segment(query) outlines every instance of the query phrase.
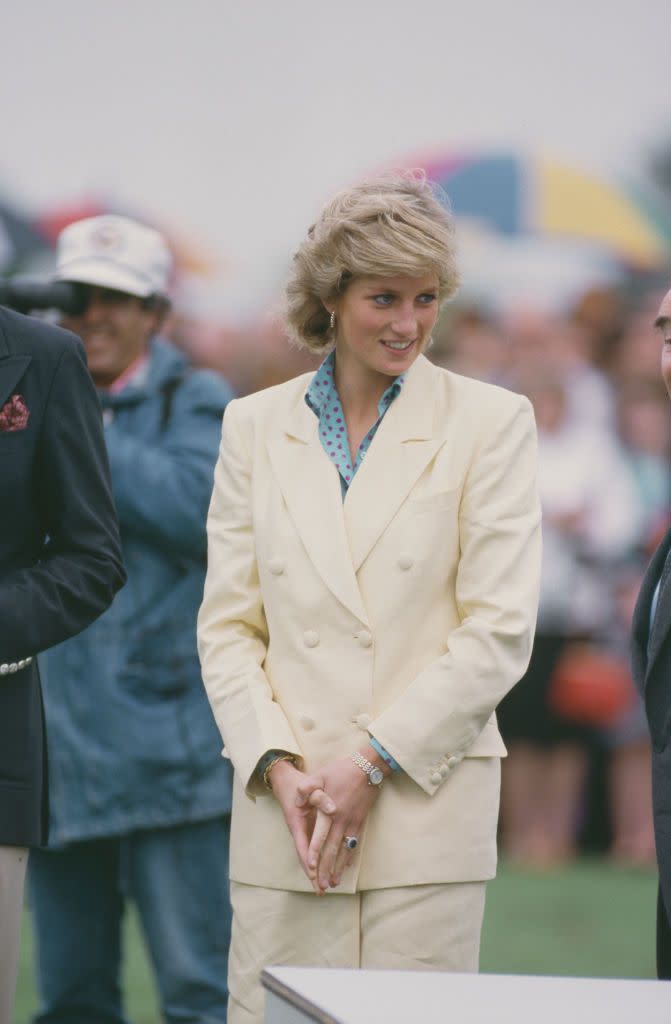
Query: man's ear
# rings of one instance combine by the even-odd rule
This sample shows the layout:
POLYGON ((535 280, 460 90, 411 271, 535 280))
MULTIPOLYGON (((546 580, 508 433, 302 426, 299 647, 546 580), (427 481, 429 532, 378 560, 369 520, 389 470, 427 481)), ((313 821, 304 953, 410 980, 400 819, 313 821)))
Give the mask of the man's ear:
POLYGON ((156 297, 148 300, 151 304, 145 306, 145 310, 151 317, 151 334, 155 334, 159 332, 163 326, 172 308, 169 300, 162 297, 156 297))
POLYGON ((154 311, 154 316, 155 318, 154 323, 155 325, 152 333, 159 333, 163 326, 167 318, 170 309, 168 306, 154 311))

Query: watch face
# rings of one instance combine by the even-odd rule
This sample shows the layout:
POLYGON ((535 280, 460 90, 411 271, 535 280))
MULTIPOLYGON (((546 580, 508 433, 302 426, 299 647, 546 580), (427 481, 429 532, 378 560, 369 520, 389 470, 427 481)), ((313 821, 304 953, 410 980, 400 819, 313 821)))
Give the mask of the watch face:
POLYGON ((372 785, 380 785, 384 779, 384 775, 383 771, 379 768, 373 767, 369 774, 369 780, 372 785))

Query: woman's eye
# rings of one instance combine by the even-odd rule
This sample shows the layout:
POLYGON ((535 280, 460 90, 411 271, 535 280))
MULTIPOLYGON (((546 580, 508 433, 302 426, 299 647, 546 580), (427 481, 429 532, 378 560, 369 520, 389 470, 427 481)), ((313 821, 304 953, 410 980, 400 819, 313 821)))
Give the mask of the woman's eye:
POLYGON ((424 305, 428 305, 435 301, 438 296, 434 293, 422 293, 418 298, 419 302, 424 305))
POLYGON ((373 301, 376 305, 383 306, 388 306, 391 302, 393 297, 387 293, 383 293, 372 296, 373 301))

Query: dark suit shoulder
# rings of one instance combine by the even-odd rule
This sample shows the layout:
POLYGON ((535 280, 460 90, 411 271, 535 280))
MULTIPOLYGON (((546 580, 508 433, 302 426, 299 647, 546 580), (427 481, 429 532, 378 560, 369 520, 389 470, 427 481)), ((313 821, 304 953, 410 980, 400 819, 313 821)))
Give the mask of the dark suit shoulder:
POLYGON ((6 307, 0 306, 0 355, 29 355, 33 358, 56 364, 65 352, 76 352, 79 357, 85 360, 84 348, 79 338, 70 331, 36 318, 19 313, 6 307))

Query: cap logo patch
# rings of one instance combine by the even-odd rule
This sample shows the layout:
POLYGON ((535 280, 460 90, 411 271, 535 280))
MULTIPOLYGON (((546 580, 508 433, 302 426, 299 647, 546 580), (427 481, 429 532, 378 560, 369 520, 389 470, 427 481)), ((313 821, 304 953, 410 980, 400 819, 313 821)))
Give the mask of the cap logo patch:
POLYGON ((116 226, 108 224, 96 226, 95 230, 91 232, 90 237, 91 246, 100 253, 109 256, 120 252, 125 246, 122 232, 116 226))

